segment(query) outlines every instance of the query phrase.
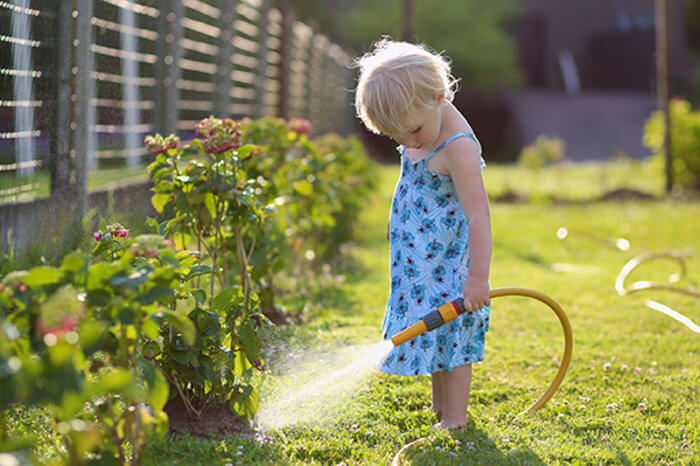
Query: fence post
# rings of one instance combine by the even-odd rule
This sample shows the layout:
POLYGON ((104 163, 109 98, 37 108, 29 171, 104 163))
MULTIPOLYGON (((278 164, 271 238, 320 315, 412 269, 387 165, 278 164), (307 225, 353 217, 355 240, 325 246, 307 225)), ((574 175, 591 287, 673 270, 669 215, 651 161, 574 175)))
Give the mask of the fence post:
POLYGON ((231 106, 232 100, 230 92, 231 84, 231 76, 233 69, 233 61, 234 49, 233 40, 235 32, 234 24, 236 19, 236 6, 239 0, 219 0, 219 6, 221 10, 221 14, 219 24, 221 31, 219 38, 219 54, 217 58, 217 73, 215 77, 215 82, 216 88, 214 105, 216 118, 227 118, 231 112, 231 106))
POLYGON ((344 135, 348 135, 351 134, 353 129, 356 124, 356 111, 354 105, 354 93, 356 85, 356 75, 349 62, 344 65, 344 73, 345 77, 344 81, 346 86, 344 92, 346 93, 344 101, 344 108, 345 122, 344 135))
POLYGON ((265 116, 265 85, 267 73, 267 60, 268 46, 267 44, 269 35, 268 31, 269 19, 269 13, 271 6, 271 0, 262 0, 259 11, 260 15, 258 42, 259 47, 258 54, 258 64, 257 75, 259 80, 256 89, 256 94, 254 108, 255 117, 258 118, 265 116))
POLYGON ((93 15, 93 0, 75 0, 77 17, 77 22, 74 39, 76 72, 74 76, 75 82, 75 103, 74 136, 75 168, 77 212, 80 219, 86 216, 88 211, 88 203, 87 180, 89 140, 90 131, 89 124, 89 118, 91 90, 90 80, 92 79, 90 67, 91 59, 92 29, 91 19, 93 15))
POLYGON ((278 116, 285 119, 289 118, 290 77, 290 68, 293 38, 293 33, 292 29, 294 18, 288 1, 284 0, 280 8, 282 17, 281 24, 282 30, 280 38, 281 42, 280 47, 279 80, 280 90, 279 88, 278 116))
POLYGON ((315 34, 313 29, 308 39, 308 45, 306 62, 305 91, 305 100, 304 117, 312 123, 314 126, 316 123, 313 117, 314 109, 313 101, 314 93, 314 88, 313 84, 314 76, 315 51, 314 40, 315 34))
POLYGON ((162 0, 163 5, 160 11, 159 20, 159 29, 162 33, 157 46, 159 60, 156 63, 156 75, 157 87, 156 98, 155 127, 156 131, 166 135, 172 133, 177 135, 179 117, 178 112, 179 97, 178 82, 181 76, 180 63, 183 53, 181 43, 183 36, 183 30, 181 22, 184 16, 184 4, 179 0, 162 0))
POLYGON ((70 193, 70 163, 72 110, 71 95, 71 70, 73 61, 71 40, 73 36, 73 21, 72 17, 73 5, 68 2, 58 2, 56 27, 57 47, 56 72, 57 77, 55 90, 56 94, 55 121, 53 137, 54 141, 50 173, 50 192, 52 196, 64 197, 70 193))

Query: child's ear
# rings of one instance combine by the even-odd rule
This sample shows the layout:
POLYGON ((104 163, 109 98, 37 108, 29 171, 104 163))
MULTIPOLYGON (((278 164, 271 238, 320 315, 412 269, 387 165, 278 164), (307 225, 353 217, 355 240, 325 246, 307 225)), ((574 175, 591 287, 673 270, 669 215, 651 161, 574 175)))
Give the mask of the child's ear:
POLYGON ((438 94, 437 93, 436 98, 438 105, 441 105, 445 103, 445 92, 442 92, 438 94))

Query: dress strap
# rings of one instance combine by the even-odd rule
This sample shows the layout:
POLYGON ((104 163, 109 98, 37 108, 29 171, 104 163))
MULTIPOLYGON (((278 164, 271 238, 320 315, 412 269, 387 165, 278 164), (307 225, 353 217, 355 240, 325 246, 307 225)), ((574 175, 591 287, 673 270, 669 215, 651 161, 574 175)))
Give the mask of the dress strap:
POLYGON ((422 159, 423 163, 427 163, 429 159, 442 149, 449 143, 454 140, 461 137, 467 136, 473 139, 477 144, 481 155, 482 149, 481 145, 473 134, 469 132, 461 132, 463 133, 458 133, 452 136, 442 143, 439 147, 434 150, 426 157, 422 159))

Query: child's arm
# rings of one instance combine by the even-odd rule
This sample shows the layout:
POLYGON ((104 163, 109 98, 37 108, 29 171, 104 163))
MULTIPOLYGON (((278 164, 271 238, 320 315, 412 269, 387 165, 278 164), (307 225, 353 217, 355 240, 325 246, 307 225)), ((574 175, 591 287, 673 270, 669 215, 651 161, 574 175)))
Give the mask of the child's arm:
POLYGON ((492 247, 489 206, 481 174, 480 165, 481 159, 478 146, 473 139, 465 137, 455 140, 445 148, 445 163, 455 184, 460 202, 464 212, 469 222, 469 243, 470 257, 469 276, 464 285, 465 307, 469 310, 476 310, 490 304, 488 279, 492 247))

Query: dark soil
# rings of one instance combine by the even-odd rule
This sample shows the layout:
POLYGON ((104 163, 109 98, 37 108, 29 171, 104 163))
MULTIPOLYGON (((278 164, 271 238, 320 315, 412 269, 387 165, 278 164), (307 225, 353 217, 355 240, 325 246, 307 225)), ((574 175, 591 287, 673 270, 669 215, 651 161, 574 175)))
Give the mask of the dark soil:
POLYGON ((280 306, 274 305, 273 306, 269 306, 262 309, 263 314, 269 319, 276 325, 284 325, 292 322, 296 319, 294 317, 291 313, 284 311, 280 306))
POLYGON ((202 407, 203 403, 198 403, 196 399, 193 404, 201 413, 200 418, 195 414, 189 414, 181 398, 177 396, 166 403, 164 410, 168 416, 170 426, 169 435, 179 435, 188 432, 193 436, 207 438, 211 436, 225 436, 246 434, 250 436, 251 432, 249 424, 232 412, 229 406, 224 403, 219 403, 202 407))
POLYGON ((626 188, 620 188, 613 190, 603 193, 597 200, 603 201, 610 200, 654 200, 658 199, 653 195, 642 191, 626 188))
POLYGON ((529 201, 529 196, 525 193, 520 193, 510 190, 492 198, 494 202, 515 203, 525 203, 529 201))
MULTIPOLYGON (((652 201, 659 200, 659 198, 646 192, 628 188, 619 188, 604 193, 597 197, 584 199, 576 199, 560 198, 555 195, 548 198, 556 205, 585 204, 604 201, 652 201)), ((492 198, 492 202, 498 202, 519 204, 526 203, 530 201, 528 194, 510 190, 492 198)))

